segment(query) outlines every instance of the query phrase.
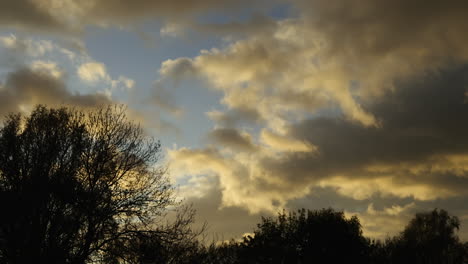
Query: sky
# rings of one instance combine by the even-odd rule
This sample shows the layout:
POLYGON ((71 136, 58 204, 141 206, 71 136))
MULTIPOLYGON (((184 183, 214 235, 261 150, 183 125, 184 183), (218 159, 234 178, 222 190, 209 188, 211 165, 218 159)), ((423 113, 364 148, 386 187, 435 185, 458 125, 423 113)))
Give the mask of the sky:
POLYGON ((7 0, 0 2, 0 116, 15 112, 29 112, 37 103, 52 106, 92 107, 113 104, 126 104, 130 119, 142 126, 149 135, 162 141, 165 164, 179 196, 197 209, 197 224, 208 222, 208 235, 221 239, 237 238, 252 231, 262 216, 273 216, 282 210, 334 208, 359 217, 366 236, 382 239, 402 231, 408 220, 417 212, 441 208, 461 219, 460 237, 468 240, 468 34, 468 1, 394 0, 329 1, 325 0, 132 0, 7 0))

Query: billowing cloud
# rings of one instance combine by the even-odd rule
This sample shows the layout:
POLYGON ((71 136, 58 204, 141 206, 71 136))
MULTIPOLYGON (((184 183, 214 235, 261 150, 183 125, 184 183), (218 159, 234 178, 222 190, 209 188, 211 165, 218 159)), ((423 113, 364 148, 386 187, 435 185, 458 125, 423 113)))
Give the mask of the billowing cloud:
POLYGON ((214 88, 222 90, 225 94, 222 102, 231 109, 240 109, 239 112, 246 112, 255 107, 261 118, 271 120, 270 125, 275 129, 280 129, 284 124, 286 118, 301 118, 302 113, 314 113, 320 108, 330 106, 330 102, 337 102, 349 118, 370 126, 378 125, 377 121, 371 114, 364 111, 350 91, 349 82, 340 72, 330 72, 333 71, 313 62, 318 59, 316 43, 308 43, 304 41, 305 28, 292 21, 279 22, 275 34, 260 34, 250 39, 237 42, 223 50, 213 49, 209 51, 203 51, 199 56, 192 59, 188 58, 181 58, 174 60, 169 60, 163 63, 160 72, 165 76, 185 77, 189 74, 203 75, 214 88))
MULTIPOLYGON (((182 163, 189 162, 189 167, 209 170, 219 176, 223 191, 223 199, 228 202, 248 207, 253 211, 275 209, 290 200, 306 195, 313 186, 332 188, 339 194, 358 200, 369 199, 376 194, 389 197, 410 198, 421 201, 458 196, 467 196, 468 178, 468 149, 465 136, 468 131, 462 123, 468 114, 468 106, 465 99, 466 79, 466 68, 462 67, 441 73, 437 76, 428 76, 426 81, 409 82, 403 87, 387 94, 368 108, 382 117, 383 127, 366 127, 342 118, 324 117, 305 120, 289 128, 284 136, 272 135, 261 133, 267 146, 257 145, 260 151, 249 155, 225 156, 214 150, 210 152, 184 149, 181 157, 173 150, 175 161, 182 163), (250 192, 256 192, 255 198, 249 197, 250 192), (250 200, 257 199, 257 204, 250 200)), ((191 169, 191 173, 197 174, 202 172, 191 169)))
MULTIPOLYGON (((222 206, 241 206, 254 213, 264 210, 273 212, 293 201, 309 195, 318 188, 330 190, 337 197, 346 197, 356 202, 368 202, 376 197, 401 201, 396 206, 388 205, 380 212, 370 206, 360 211, 365 219, 382 216, 407 220, 413 208, 437 200, 464 199, 468 198, 468 143, 465 136, 468 132, 464 121, 468 115, 468 106, 466 97, 468 52, 465 29, 468 25, 464 13, 468 5, 460 1, 439 2, 365 1, 358 3, 315 0, 317 1, 292 1, 299 13, 298 17, 276 21, 273 33, 257 33, 219 49, 205 50, 193 58, 177 58, 164 62, 160 71, 163 76, 175 78, 204 78, 211 87, 223 93, 222 103, 228 110, 214 110, 206 114, 220 127, 227 127, 232 131, 242 131, 254 122, 256 128, 251 134, 256 151, 248 153, 223 152, 221 147, 217 150, 211 144, 209 156, 206 149, 173 149, 170 154, 175 158, 174 168, 179 169, 190 163, 184 174, 202 175, 207 172, 219 179, 222 195, 222 206), (210 166, 213 161, 224 166, 210 166)), ((221 142, 230 142, 211 131, 210 136, 221 142)), ((397 232, 394 225, 384 232, 397 232)), ((232 135, 228 139, 236 138, 236 142, 246 142, 232 135)), ((381 237, 374 228, 369 232, 381 237)))
POLYGON ((301 197, 309 193, 311 185, 303 182, 297 183, 285 181, 276 175, 269 174, 266 168, 261 166, 261 159, 271 155, 267 149, 257 146, 257 152, 240 152, 234 153, 230 151, 228 156, 216 148, 196 149, 191 149, 185 148, 169 150, 169 157, 171 161, 171 170, 174 175, 210 175, 219 179, 220 187, 222 191, 222 203, 220 207, 225 207, 236 206, 246 208, 250 213, 269 212, 274 212, 284 207, 288 200, 301 197))

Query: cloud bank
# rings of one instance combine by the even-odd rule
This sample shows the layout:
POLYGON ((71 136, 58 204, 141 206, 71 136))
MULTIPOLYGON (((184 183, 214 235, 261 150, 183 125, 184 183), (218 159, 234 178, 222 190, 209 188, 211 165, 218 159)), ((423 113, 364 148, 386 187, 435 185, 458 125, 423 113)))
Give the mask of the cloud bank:
MULTIPOLYGON (((277 20, 273 34, 258 32, 245 39, 238 40, 223 48, 204 50, 194 58, 183 57, 169 60, 161 65, 161 74, 175 78, 203 77, 210 87, 223 93, 222 104, 228 109, 224 111, 215 110, 206 114, 218 125, 208 135, 216 144, 203 149, 172 149, 170 154, 174 161, 174 170, 184 175, 210 175, 218 178, 222 197, 221 207, 236 206, 249 209, 250 213, 274 212, 320 189, 325 189, 355 201, 367 201, 368 207, 376 197, 392 199, 396 204, 385 205, 389 208, 402 208, 410 203, 414 209, 432 201, 467 198, 467 173, 468 149, 465 120, 468 115, 467 95, 468 51, 464 30, 468 25, 465 15, 468 5, 462 1, 450 1, 442 3, 438 1, 363 1, 358 3, 343 1, 291 1, 299 11, 299 17, 277 20), (256 129, 246 129, 253 121, 256 129)), ((359 211, 364 215, 378 215, 372 207, 359 211)), ((405 210, 395 210, 391 215, 402 215, 405 210)))

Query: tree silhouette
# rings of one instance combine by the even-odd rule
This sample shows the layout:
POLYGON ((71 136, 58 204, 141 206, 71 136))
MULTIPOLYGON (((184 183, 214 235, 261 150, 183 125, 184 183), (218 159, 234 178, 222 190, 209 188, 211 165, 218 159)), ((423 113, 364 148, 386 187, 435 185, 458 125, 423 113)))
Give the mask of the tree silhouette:
POLYGON ((467 263, 466 246, 461 243, 456 233, 460 225, 459 219, 455 216, 451 216, 444 210, 439 210, 435 209, 431 212, 419 213, 413 218, 400 235, 387 241, 387 251, 390 255, 391 263, 412 263, 417 264, 421 263, 430 264, 435 263, 440 264, 467 263))
POLYGON ((150 224, 157 218, 163 215, 166 208, 175 204, 172 188, 163 170, 153 167, 159 158, 160 143, 146 136, 140 127, 128 121, 122 107, 109 107, 98 110, 86 112, 64 108, 54 110, 39 105, 29 116, 14 114, 7 117, 0 129, 0 208, 2 212, 0 219, 0 263, 84 263, 98 260, 110 253, 116 241, 124 241, 153 230, 150 224))
POLYGON ((163 225, 144 232, 135 232, 131 235, 115 241, 110 245, 103 259, 103 263, 123 263, 127 264, 154 263, 177 264, 192 264, 201 263, 204 256, 202 253, 203 246, 198 242, 198 237, 205 228, 195 231, 190 227, 194 220, 195 212, 190 206, 183 206, 178 209, 174 221, 170 221, 163 225))
POLYGON ((252 236, 246 237, 243 242, 232 241, 199 248, 199 254, 204 264, 269 263, 354 263, 391 264, 421 263, 436 264, 457 264, 468 263, 468 242, 460 243, 456 231, 459 227, 459 221, 457 217, 451 216, 444 210, 434 210, 430 212, 416 214, 402 233, 394 237, 389 237, 385 241, 371 240, 362 236, 359 220, 355 216, 347 220, 342 212, 337 212, 332 209, 325 209, 313 211, 303 209, 295 212, 287 214, 283 211, 277 218, 263 218, 252 236))
POLYGON ((345 218, 344 213, 335 211, 331 209, 325 209, 313 211, 303 209, 289 214, 284 212, 279 214, 277 219, 267 218, 262 218, 262 222, 258 226, 254 233, 254 237, 247 237, 244 242, 244 249, 241 257, 243 263, 363 263, 367 263, 367 258, 368 240, 362 236, 361 226, 357 217, 345 218))

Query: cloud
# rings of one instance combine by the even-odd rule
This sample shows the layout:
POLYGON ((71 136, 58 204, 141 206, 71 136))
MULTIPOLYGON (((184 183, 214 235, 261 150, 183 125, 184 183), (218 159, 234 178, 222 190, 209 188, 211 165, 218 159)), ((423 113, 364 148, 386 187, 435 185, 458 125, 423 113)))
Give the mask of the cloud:
POLYGON ((121 75, 116 79, 112 79, 108 73, 107 68, 104 63, 92 61, 90 62, 86 62, 80 65, 77 70, 77 74, 81 80, 89 84, 95 85, 99 83, 103 83, 109 86, 106 91, 109 94, 111 94, 113 89, 120 88, 127 89, 131 89, 135 86, 135 81, 125 76, 121 75))
POLYGON ((113 103, 107 96, 100 94, 74 94, 68 91, 62 79, 53 72, 51 74, 43 68, 54 67, 53 63, 46 64, 39 62, 33 65, 33 69, 23 68, 9 73, 4 84, 0 86, 0 113, 3 115, 14 112, 28 111, 37 104, 46 104, 51 106, 70 105, 80 107, 93 107, 113 103))
POLYGON ((291 138, 286 136, 279 135, 268 131, 269 130, 263 130, 260 136, 262 141, 269 146, 275 150, 287 152, 313 152, 317 150, 315 146, 309 143, 291 138))
POLYGON ((219 111, 215 110, 207 112, 206 114, 210 119, 214 121, 218 124, 224 127, 235 127, 243 123, 251 124, 262 123, 265 121, 261 117, 259 112, 255 108, 250 108, 244 107, 246 108, 235 109, 231 109, 227 111, 219 111))
POLYGON ((31 65, 31 69, 36 72, 40 72, 43 74, 49 74, 53 77, 57 79, 61 79, 63 75, 63 72, 54 61, 50 61, 34 60, 31 65))
MULTIPOLYGON (((376 195, 412 199, 418 202, 466 196, 466 151, 463 137, 466 133, 463 120, 466 115, 466 68, 454 66, 434 73, 425 73, 395 80, 392 90, 383 86, 380 96, 373 96, 373 101, 363 100, 360 106, 380 119, 380 126, 367 126, 354 120, 344 113, 320 112, 323 107, 330 107, 329 103, 319 103, 308 118, 302 112, 308 103, 297 104, 297 100, 289 100, 299 106, 287 110, 303 117, 295 120, 294 115, 280 116, 281 130, 268 119, 272 134, 259 134, 267 146, 256 146, 260 151, 254 155, 240 155, 228 156, 215 149, 203 149, 199 150, 181 149, 172 152, 176 168, 187 164, 186 173, 196 175, 210 173, 219 177, 222 195, 221 207, 237 206, 247 208, 251 214, 264 210, 275 211, 289 201, 308 194, 313 187, 327 187, 335 190, 336 194, 346 196, 356 200, 370 199, 376 195), (304 146, 312 146, 318 153, 300 153, 308 148, 304 146)), ((239 104, 226 104, 233 107, 226 112, 209 112, 209 116, 220 123, 227 121, 225 117, 255 107, 264 116, 275 116, 283 105, 278 104, 279 110, 271 111, 260 108, 263 102, 266 107, 283 99, 269 94, 258 96, 256 86, 246 86, 244 82, 235 87, 220 81, 218 86, 227 96, 238 95, 239 104), (241 98, 242 94, 256 99, 241 98)), ((176 76, 178 72, 191 74, 203 72, 198 58, 175 60, 169 64, 166 72, 176 76)), ((246 119, 242 114, 229 123, 234 127, 239 124, 238 120, 246 119)), ((305 90, 302 94, 314 94, 305 90)), ((257 77, 253 74, 246 79, 257 77)), ((283 94, 290 92, 284 88, 283 94)))
POLYGON ((43 67, 45 62, 49 62, 53 59, 62 65, 66 65, 71 64, 73 68, 75 64, 82 63, 90 59, 83 44, 79 40, 73 39, 67 39, 57 40, 45 39, 34 36, 27 36, 23 34, 7 34, 3 35, 0 35, 0 48, 2 57, 0 67, 5 67, 9 69, 14 68, 19 68, 36 63, 41 61, 43 67))
POLYGON ((463 44, 466 40, 466 36, 461 33, 468 24, 465 18, 465 12, 468 8, 468 4, 463 1, 455 1, 440 2, 435 0, 425 1, 420 0, 409 3, 403 0, 391 1, 379 0, 375 1, 369 0, 362 1, 358 4, 345 1, 336 1, 316 0, 312 1, 294 0, 295 5, 303 15, 307 24, 312 27, 320 29, 320 34, 326 38, 329 51, 340 55, 347 54, 349 59, 353 58, 366 60, 378 57, 409 56, 408 64, 425 63, 427 67, 429 62, 440 59, 446 60, 448 55, 454 55, 461 59, 466 59, 467 49, 463 44))
POLYGON ((248 133, 234 129, 226 128, 218 128, 211 131, 207 136, 208 140, 212 142, 218 146, 224 146, 232 149, 238 151, 256 151, 256 146, 254 145, 252 137, 248 133))
POLYGON ((356 4, 343 1, 333 2, 317 0, 318 1, 292 1, 299 12, 299 17, 275 22, 274 31, 266 33, 258 32, 245 39, 233 43, 225 48, 202 51, 200 55, 194 58, 179 58, 163 63, 162 72, 170 72, 171 76, 185 76, 189 73, 204 76, 214 87, 223 91, 225 95, 222 102, 230 109, 245 109, 254 104, 263 118, 271 120, 270 125, 279 130, 291 120, 303 118, 307 114, 338 105, 347 118, 354 120, 366 126, 381 126, 379 117, 364 107, 364 103, 394 88, 396 81, 421 75, 447 66, 450 61, 466 62, 468 51, 464 44, 466 40, 462 32, 466 26, 463 10, 467 8, 466 4, 458 1, 441 4, 435 1, 420 3, 421 8, 415 8, 418 4, 409 4, 405 1, 393 1, 389 3, 382 1, 366 1, 356 4))
POLYGON ((222 192, 222 203, 218 206, 221 208, 226 207, 237 206, 247 209, 250 213, 254 214, 262 212, 276 212, 285 206, 288 200, 299 198, 309 193, 311 185, 309 184, 288 182, 274 174, 270 174, 260 162, 261 156, 270 155, 258 146, 258 150, 254 154, 250 152, 239 152, 226 155, 216 148, 194 149, 183 148, 170 150, 168 154, 171 164, 170 168, 173 175, 210 175, 219 179, 222 192))
MULTIPOLYGON (((0 36, 0 46, 3 46, 4 52, 0 52, 5 58, 0 66, 2 71, 0 90, 2 106, 0 106, 0 116, 10 112, 28 111, 36 104, 46 104, 52 106, 72 105, 78 107, 92 107, 104 104, 125 103, 130 103, 119 94, 117 102, 115 92, 121 90, 128 92, 136 86, 135 81, 121 74, 116 78, 110 75, 105 64, 94 60, 86 51, 83 43, 74 39, 67 39, 59 41, 54 41, 32 37, 18 36, 14 34, 0 36), (75 79, 82 80, 82 84, 76 87, 75 79), (71 88, 66 86, 71 84, 71 88)), ((141 113, 145 110, 128 109, 129 116, 143 124, 145 129, 154 130, 158 132, 180 133, 179 129, 172 123, 153 112, 149 113, 141 113)))
POLYGON ((52 7, 53 1, 42 1, 42 5, 40 1, 22 0, 17 0, 13 1, 3 1, 0 4, 0 25, 3 25, 11 27, 28 28, 34 28, 42 30, 57 30, 61 31, 63 28, 62 22, 50 12, 47 9, 52 7))
MULTIPOLYGON (((75 32, 89 25, 123 25, 154 18, 166 20, 160 35, 179 36, 186 28, 209 32, 230 32, 247 34, 238 39, 227 43, 222 47, 204 50, 194 57, 173 58, 163 62, 159 72, 163 79, 203 78, 210 87, 222 93, 223 111, 213 110, 206 115, 217 123, 209 135, 211 145, 198 149, 181 148, 169 151, 175 174, 200 176, 207 174, 217 180, 217 187, 204 189, 208 196, 197 195, 196 199, 216 196, 217 208, 244 207, 249 213, 272 212, 310 194, 317 188, 323 188, 359 203, 378 197, 389 199, 408 199, 406 205, 389 205, 378 210, 369 205, 362 217, 396 216, 401 217, 412 208, 432 201, 466 198, 468 158, 465 121, 467 113, 466 81, 468 53, 466 29, 468 5, 465 1, 406 1, 364 0, 359 2, 315 0, 290 0, 297 16, 275 21, 262 15, 219 23, 200 23, 199 17, 214 11, 223 14, 235 12, 246 1, 171 1, 73 1, 40 0, 0 4, 0 25, 17 28, 75 32), (227 147, 244 151, 226 151, 227 147), (254 125, 253 129, 247 130, 245 125, 254 125)), ((109 99, 99 94, 73 94, 64 87, 60 67, 40 57, 50 52, 52 46, 45 42, 32 42, 13 35, 0 37, 0 43, 8 49, 35 57, 31 69, 22 69, 10 74, 0 89, 1 112, 16 111, 36 102, 67 102, 80 105, 95 104, 109 99)), ((122 75, 115 79, 111 78, 104 64, 88 59, 79 60, 77 73, 85 82, 130 88, 135 86, 134 81, 122 75)), ((180 112, 162 87, 153 100, 161 108, 176 115, 180 112)))
POLYGON ((134 88, 135 84, 135 82, 134 80, 122 75, 120 75, 117 80, 112 80, 111 82, 111 86, 114 88, 118 87, 120 84, 124 86, 125 88, 130 89, 134 88))
POLYGON ((92 3, 87 10, 89 12, 89 16, 95 19, 101 19, 105 21, 107 19, 128 19, 145 17, 158 15, 162 16, 179 15, 189 15, 195 11, 214 9, 222 9, 235 6, 239 6, 246 1, 233 1, 229 0, 225 1, 205 0, 195 2, 184 0, 179 0, 169 3, 165 1, 154 1, 138 0, 130 2, 111 0, 105 0, 103 1, 91 1, 92 3))
POLYGON ((25 54, 29 56, 36 57, 43 56, 53 51, 55 47, 51 41, 45 40, 38 40, 36 41, 30 38, 26 38, 18 37, 13 34, 5 36, 0 36, 0 43, 6 48, 15 52, 19 54, 25 54))
POLYGON ((170 59, 166 60, 167 61, 162 62, 159 72, 162 76, 167 77, 175 78, 175 79, 187 76, 192 76, 197 73, 196 72, 196 68, 194 67, 192 59, 185 57, 181 57, 174 60, 170 59))
MULTIPOLYGON (((196 1, 178 0, 170 2, 159 0, 155 1, 141 0, 127 1, 111 0, 89 0, 85 1, 71 0, 19 0, 0 4, 0 26, 26 30, 38 30, 44 32, 54 32, 70 34, 81 34, 88 25, 108 26, 110 25, 125 26, 150 19, 161 20, 167 22, 166 26, 161 29, 161 33, 167 35, 177 35, 180 27, 204 28, 208 29, 210 25, 204 25, 198 21, 200 15, 216 12, 226 14, 241 13, 243 5, 247 4, 258 12, 263 10, 266 3, 269 7, 272 2, 263 0, 247 1, 243 0, 239 1, 227 0, 222 1, 208 0, 196 1)), ((255 24, 261 24, 265 22, 254 16, 255 24)), ((232 28, 240 28, 233 23, 232 28)))
POLYGON ((370 203, 365 212, 353 212, 345 211, 346 215, 354 215, 358 216, 362 226, 364 235, 367 236, 383 240, 391 236, 396 235, 401 232, 402 232, 405 226, 414 215, 416 211, 415 203, 409 203, 402 206, 398 205, 394 205, 387 207, 385 207, 380 210, 375 209, 373 203, 370 203))
MULTIPOLYGON (((465 120, 468 113, 466 94, 467 55, 464 12, 467 5, 460 1, 440 3, 435 1, 411 3, 404 1, 364 1, 360 4, 344 2, 316 1, 293 1, 299 13, 298 17, 276 21, 272 34, 257 33, 218 49, 204 50, 196 57, 173 59, 163 64, 163 73, 174 78, 203 77, 211 87, 223 93, 222 104, 228 109, 224 111, 214 110, 206 114, 216 122, 216 126, 243 131, 245 125, 254 123, 257 129, 251 135, 259 141, 252 141, 258 151, 251 153, 233 154, 211 149, 217 156, 205 155, 203 162, 197 159, 206 149, 182 149, 186 156, 177 162, 176 168, 188 162, 194 167, 207 169, 219 179, 222 195, 222 206, 241 206, 254 213, 264 210, 274 211, 292 201, 308 195, 316 188, 328 188, 337 196, 347 197, 357 203, 380 197, 387 199, 408 199, 408 203, 426 204, 431 201, 467 198, 468 176, 465 120), (208 160, 224 166, 210 168, 208 160)), ((204 174, 206 170, 190 169, 185 173, 204 174)))
MULTIPOLYGON (((207 229, 205 233, 206 237, 205 243, 217 242, 227 240, 233 238, 241 238, 244 233, 253 231, 257 223, 261 221, 260 214, 252 214, 244 208, 238 207, 219 207, 222 203, 222 188, 217 178, 209 177, 199 177, 197 178, 192 178, 193 180, 180 190, 180 196, 185 198, 186 203, 192 204, 196 207, 197 213, 195 227, 207 224, 207 229)), ((266 212, 262 212, 265 217, 266 212)))
POLYGON ((231 110, 242 112, 251 111, 253 104, 261 119, 271 120, 270 125, 275 129, 282 129, 287 119, 294 118, 301 118, 304 113, 313 113, 324 107, 331 106, 333 102, 338 103, 349 118, 368 126, 378 125, 377 121, 373 115, 365 111, 350 91, 349 82, 342 73, 334 70, 335 65, 324 67, 313 62, 320 51, 316 46, 314 42, 310 43, 304 42, 304 35, 310 34, 305 28, 290 20, 277 22, 277 30, 272 34, 259 34, 246 40, 238 41, 221 50, 217 49, 202 51, 200 55, 194 58, 180 58, 163 62, 160 71, 164 76, 170 76, 176 79, 193 75, 204 77, 215 89, 223 91, 224 95, 222 102, 231 110))
MULTIPOLYGON (((188 25, 187 26, 198 31, 205 33, 218 34, 223 35, 227 35, 227 38, 240 37, 247 36, 251 34, 257 34, 260 32, 267 33, 265 32, 273 33, 275 29, 276 25, 276 21, 272 18, 267 16, 258 10, 252 14, 251 17, 246 20, 240 21, 235 20, 221 23, 203 23, 188 25)), ((269 9, 275 5, 275 1, 271 1, 267 4, 270 4, 269 9)))
POLYGON ((79 66, 78 70, 77 71, 78 76, 83 80, 90 83, 95 83, 102 80, 106 81, 110 80, 110 78, 107 72, 106 66, 102 63, 94 62, 88 62, 79 66))
POLYGON ((397 90, 389 91, 379 100, 374 102, 369 108, 373 113, 377 113, 382 119, 383 126, 378 128, 362 126, 341 118, 325 117, 309 119, 291 127, 287 136, 291 138, 312 144, 317 148, 318 154, 310 155, 291 153, 279 156, 265 156, 256 166, 264 168, 269 178, 274 175, 286 182, 334 187, 338 193, 358 199, 368 199, 377 193, 386 196, 411 197, 417 200, 427 200, 467 195, 466 190, 468 180, 465 162, 468 152, 465 135, 468 132, 463 120, 468 116, 468 106, 465 102, 467 67, 463 66, 440 72, 436 75, 428 75, 425 79, 404 83, 397 90))
POLYGON ((174 94, 163 85, 160 81, 155 81, 154 88, 152 92, 152 96, 150 98, 150 102, 162 110, 167 112, 176 117, 182 117, 185 112, 183 107, 178 106, 174 97, 174 94))

